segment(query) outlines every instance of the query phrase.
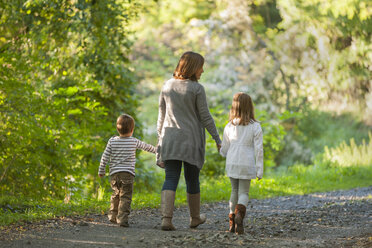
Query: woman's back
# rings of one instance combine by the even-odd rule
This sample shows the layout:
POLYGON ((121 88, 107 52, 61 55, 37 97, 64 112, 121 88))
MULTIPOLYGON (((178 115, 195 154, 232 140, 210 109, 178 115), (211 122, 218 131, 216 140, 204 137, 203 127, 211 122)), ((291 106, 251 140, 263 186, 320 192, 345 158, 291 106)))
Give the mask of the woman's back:
POLYGON ((198 89, 202 86, 199 83, 187 80, 170 79, 164 84, 162 92, 163 98, 166 103, 166 113, 163 127, 187 128, 182 131, 191 130, 195 128, 195 126, 199 126, 199 116, 198 116, 195 102, 198 89))
POLYGON ((189 80, 171 79, 164 84, 159 100, 159 109, 158 130, 160 153, 163 160, 179 160, 184 161, 197 166, 200 170, 204 164, 205 146, 205 127, 209 131, 214 139, 220 141, 215 125, 214 121, 208 109, 204 88, 200 83, 189 80))

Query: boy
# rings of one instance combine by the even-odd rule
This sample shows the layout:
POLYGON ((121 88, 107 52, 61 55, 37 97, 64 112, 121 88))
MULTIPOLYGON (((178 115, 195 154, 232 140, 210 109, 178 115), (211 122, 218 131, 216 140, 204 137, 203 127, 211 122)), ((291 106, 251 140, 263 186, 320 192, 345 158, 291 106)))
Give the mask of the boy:
POLYGON ((102 156, 99 168, 99 176, 102 177, 105 175, 105 168, 108 163, 109 165, 109 173, 111 177, 111 181, 110 183, 113 190, 113 193, 111 197, 111 204, 108 217, 112 223, 116 223, 123 227, 128 227, 128 217, 130 213, 134 178, 135 174, 135 164, 136 160, 135 155, 137 149, 141 149, 153 153, 157 152, 154 146, 147 144, 133 137, 132 138, 135 124, 134 119, 129 115, 123 114, 118 117, 116 125, 119 136, 115 136, 110 139, 102 156))

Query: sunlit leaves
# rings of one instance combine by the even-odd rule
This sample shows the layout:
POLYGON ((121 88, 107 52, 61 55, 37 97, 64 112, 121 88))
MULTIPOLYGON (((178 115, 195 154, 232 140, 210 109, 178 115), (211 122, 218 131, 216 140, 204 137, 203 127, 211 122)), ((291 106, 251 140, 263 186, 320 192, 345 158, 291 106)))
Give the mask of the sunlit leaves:
POLYGON ((0 5, 0 46, 1 52, 0 81, 1 85, 0 96, 0 139, 0 162, 5 166, 0 167, 0 175, 4 175, 1 182, 0 191, 9 194, 24 194, 63 197, 65 185, 81 189, 83 185, 90 185, 88 191, 94 189, 94 183, 86 184, 87 175, 96 175, 100 156, 108 138, 116 133, 112 123, 119 114, 125 111, 135 116, 134 112, 136 101, 133 95, 127 92, 132 92, 136 81, 130 71, 126 69, 128 50, 130 46, 129 31, 124 28, 136 13, 135 3, 126 0, 90 1, 59 1, 55 0, 35 1, 4 1, 0 5), (66 175, 74 176, 75 181, 71 183, 66 175))

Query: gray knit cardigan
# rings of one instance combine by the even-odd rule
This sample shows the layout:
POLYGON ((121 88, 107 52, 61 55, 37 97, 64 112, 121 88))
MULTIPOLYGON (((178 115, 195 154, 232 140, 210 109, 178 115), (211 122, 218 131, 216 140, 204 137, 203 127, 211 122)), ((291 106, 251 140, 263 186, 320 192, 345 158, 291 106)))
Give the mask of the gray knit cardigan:
POLYGON ((159 99, 159 109, 157 127, 158 137, 157 162, 169 160, 181 160, 197 166, 200 170, 203 167, 205 154, 205 127, 217 144, 222 144, 214 121, 209 111, 206 98, 204 87, 197 82, 189 80, 181 80, 173 78, 164 83, 159 99))

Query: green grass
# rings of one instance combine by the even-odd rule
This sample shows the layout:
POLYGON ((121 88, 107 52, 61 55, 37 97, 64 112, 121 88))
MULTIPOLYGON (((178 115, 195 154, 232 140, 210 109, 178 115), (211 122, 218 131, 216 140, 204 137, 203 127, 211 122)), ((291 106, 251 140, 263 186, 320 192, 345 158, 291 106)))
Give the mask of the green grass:
POLYGON ((51 219, 63 216, 84 215, 91 213, 104 213, 107 207, 107 202, 103 201, 83 199, 76 199, 66 203, 60 200, 45 200, 35 201, 18 197, 2 197, 0 200, 0 225, 2 226, 15 223, 36 221, 40 220, 51 219))
MULTIPOLYGON (((372 166, 354 167, 345 168, 320 166, 308 166, 296 165, 284 171, 268 173, 262 181, 252 180, 250 192, 250 198, 259 199, 288 195, 302 195, 317 192, 321 192, 344 189, 349 189, 359 187, 366 187, 372 185, 372 166)), ((202 183, 202 194, 203 202, 210 202, 224 200, 228 201, 230 194, 230 183, 227 177, 218 178, 220 179, 202 183)))
MULTIPOLYGON (((368 145, 363 138, 362 144, 358 145, 356 144, 354 139, 352 137, 348 146, 346 142, 342 142, 338 147, 334 148, 328 148, 326 145, 325 150, 324 159, 340 166, 345 167, 360 165, 372 165, 372 141, 368 145)), ((369 140, 372 140, 372 134, 370 131, 369 136, 369 140)))

